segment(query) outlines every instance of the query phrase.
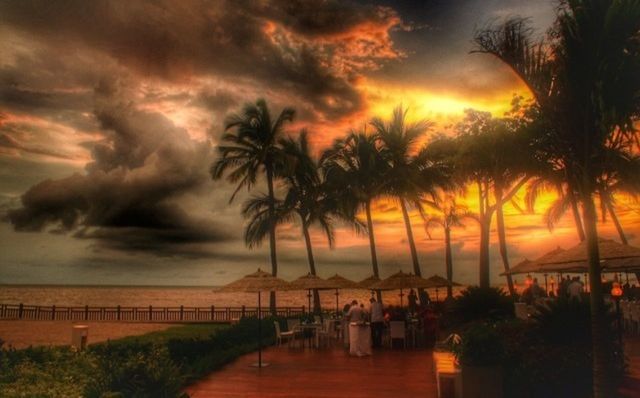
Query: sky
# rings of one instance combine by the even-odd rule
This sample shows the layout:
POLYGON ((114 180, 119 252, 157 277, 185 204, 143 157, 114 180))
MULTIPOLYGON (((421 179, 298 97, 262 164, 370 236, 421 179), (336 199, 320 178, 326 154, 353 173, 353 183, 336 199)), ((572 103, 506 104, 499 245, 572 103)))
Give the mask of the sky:
MULTIPOLYGON (((259 98, 265 98, 275 114, 286 105, 296 107, 296 118, 286 131, 293 136, 306 127, 316 155, 351 128, 362 128, 374 116, 387 117, 400 102, 409 108, 411 119, 427 118, 436 124, 429 134, 447 133, 468 107, 503 115, 514 95, 528 95, 522 83, 498 61, 472 51, 474 30, 512 16, 527 16, 537 34, 543 34, 553 21, 555 1, 500 0, 350 1, 288 1, 284 0, 226 1, 4 1, 0 1, 0 218, 0 283, 53 284, 220 285, 259 268, 269 269, 268 245, 250 250, 243 244, 242 202, 266 189, 264 181, 229 204, 234 187, 223 181, 211 181, 208 170, 217 155, 215 148, 221 136, 226 115, 259 98)), ((566 249, 578 242, 571 219, 565 218, 551 232, 541 220, 549 195, 542 198, 535 214, 524 214, 510 204, 505 208, 510 262, 536 257, 562 244, 566 249)), ((330 249, 319 230, 311 233, 320 276, 337 273, 360 280, 371 273, 368 239, 339 224, 335 249, 330 249)), ((374 220, 382 275, 412 270, 404 225, 397 204, 384 199, 374 203, 374 220)), ((478 228, 470 222, 453 232, 454 280, 477 284, 478 228)), ((290 224, 278 229, 280 276, 290 280, 309 270, 299 224, 290 224)), ((429 237, 416 211, 411 214, 423 275, 444 274, 443 235, 435 229, 429 237)), ((632 244, 640 245, 640 211, 637 203, 620 198, 617 209, 632 244)), ((492 236, 492 281, 499 285, 501 266, 494 232, 492 236)), ((611 221, 599 224, 601 236, 616 238, 611 221)))

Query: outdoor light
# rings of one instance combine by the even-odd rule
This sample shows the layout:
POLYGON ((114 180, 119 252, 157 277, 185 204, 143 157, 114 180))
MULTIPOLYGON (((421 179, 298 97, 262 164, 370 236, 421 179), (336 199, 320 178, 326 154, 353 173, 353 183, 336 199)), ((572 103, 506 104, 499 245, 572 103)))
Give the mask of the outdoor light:
POLYGON ((620 283, 616 282, 614 282, 611 291, 611 296, 615 299, 619 300, 622 295, 623 295, 623 291, 620 285, 620 283))
POLYGON ((532 285, 533 281, 532 277, 530 276, 532 275, 527 275, 526 279, 525 280, 525 284, 528 288, 529 287, 532 285))

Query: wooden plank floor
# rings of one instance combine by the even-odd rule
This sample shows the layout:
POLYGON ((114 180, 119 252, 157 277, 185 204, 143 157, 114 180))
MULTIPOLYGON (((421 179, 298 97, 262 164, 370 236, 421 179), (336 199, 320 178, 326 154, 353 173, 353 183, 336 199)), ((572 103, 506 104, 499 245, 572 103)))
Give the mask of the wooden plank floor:
POLYGON ((269 348, 263 355, 263 359, 271 365, 261 369, 248 366, 257 360, 257 353, 246 355, 188 388, 187 393, 193 398, 216 397, 232 397, 323 398, 352 397, 393 398, 405 396, 414 397, 436 397, 436 387, 430 351, 394 350, 375 351, 373 356, 360 358, 350 356, 340 348, 314 350, 295 348, 269 348))

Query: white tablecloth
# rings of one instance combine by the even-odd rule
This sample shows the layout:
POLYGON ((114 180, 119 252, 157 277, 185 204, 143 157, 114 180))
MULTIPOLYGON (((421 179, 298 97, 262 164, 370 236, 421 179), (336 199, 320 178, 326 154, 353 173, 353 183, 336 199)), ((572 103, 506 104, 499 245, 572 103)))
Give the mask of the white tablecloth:
POLYGON ((349 338, 350 348, 349 346, 350 355, 363 356, 372 354, 371 345, 371 330, 369 324, 365 324, 349 323, 349 338))

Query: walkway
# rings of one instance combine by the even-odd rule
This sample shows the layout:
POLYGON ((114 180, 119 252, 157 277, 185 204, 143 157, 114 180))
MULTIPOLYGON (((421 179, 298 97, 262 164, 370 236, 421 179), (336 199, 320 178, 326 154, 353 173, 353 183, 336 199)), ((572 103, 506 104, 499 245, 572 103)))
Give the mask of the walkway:
POLYGON ((392 350, 375 351, 373 356, 360 358, 350 356, 340 348, 315 350, 290 348, 285 347, 269 348, 263 355, 263 359, 271 365, 261 369, 249 367, 258 358, 256 353, 246 355, 188 388, 187 393, 193 398, 216 397, 230 397, 325 398, 349 397, 354 398, 394 398, 404 396, 436 397, 436 388, 430 351, 392 350))

